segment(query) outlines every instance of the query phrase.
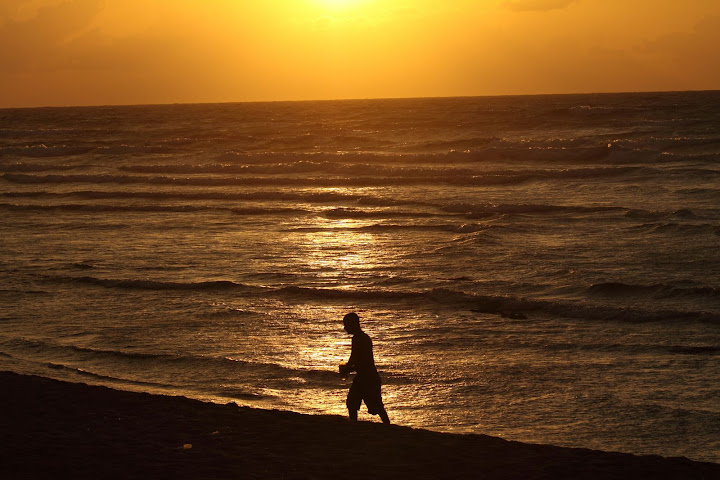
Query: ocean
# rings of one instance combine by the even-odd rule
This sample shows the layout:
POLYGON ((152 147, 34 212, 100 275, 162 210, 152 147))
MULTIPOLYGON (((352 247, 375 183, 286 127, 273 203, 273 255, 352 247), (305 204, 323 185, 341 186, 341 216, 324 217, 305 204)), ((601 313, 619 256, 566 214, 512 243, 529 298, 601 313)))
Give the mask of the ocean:
MULTIPOLYGON (((8 109, 0 110, 0 369, 116 388, 315 414, 346 414, 344 402, 350 380, 341 380, 336 367, 350 356, 350 337, 342 330, 342 315, 355 310, 373 341, 387 409, 393 423, 447 432, 488 434, 509 440, 720 461, 720 92, 487 97, 8 109)), ((360 420, 378 422, 362 408, 360 420)))

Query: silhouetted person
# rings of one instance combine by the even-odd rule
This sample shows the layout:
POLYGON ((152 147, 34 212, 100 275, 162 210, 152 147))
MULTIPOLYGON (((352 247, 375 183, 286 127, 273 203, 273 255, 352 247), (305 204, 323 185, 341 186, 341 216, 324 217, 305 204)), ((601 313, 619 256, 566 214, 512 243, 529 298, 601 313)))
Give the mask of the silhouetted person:
POLYGON ((358 412, 363 401, 364 401, 370 414, 379 415, 383 422, 389 425, 390 421, 381 398, 381 381, 374 362, 371 338, 361 330, 358 314, 350 313, 343 318, 344 329, 353 336, 351 355, 347 363, 339 365, 342 376, 354 371, 357 373, 349 390, 346 403, 350 419, 357 420, 358 412))

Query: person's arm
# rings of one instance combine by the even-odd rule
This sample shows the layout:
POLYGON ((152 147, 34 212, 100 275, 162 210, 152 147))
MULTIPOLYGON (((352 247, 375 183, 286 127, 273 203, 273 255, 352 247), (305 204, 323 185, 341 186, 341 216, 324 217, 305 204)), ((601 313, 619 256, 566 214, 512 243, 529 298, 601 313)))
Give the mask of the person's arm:
POLYGON ((351 372, 356 371, 358 353, 357 355, 356 338, 354 335, 352 339, 351 353, 350 357, 346 365, 347 373, 351 372))

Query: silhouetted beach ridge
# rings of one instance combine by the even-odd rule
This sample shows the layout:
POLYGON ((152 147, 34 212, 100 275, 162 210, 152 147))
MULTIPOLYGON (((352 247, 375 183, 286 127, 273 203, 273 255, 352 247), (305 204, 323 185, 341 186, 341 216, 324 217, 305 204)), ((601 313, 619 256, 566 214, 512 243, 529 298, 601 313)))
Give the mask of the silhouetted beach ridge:
POLYGON ((472 478, 505 479, 576 478, 590 479, 625 478, 684 479, 720 478, 720 465, 658 456, 644 456, 509 442, 489 436, 449 434, 369 422, 352 423, 338 416, 311 415, 200 402, 185 398, 122 391, 0 371, 2 412, 0 475, 4 478, 215 478, 472 478), (356 448, 345 448, 351 438, 356 448))

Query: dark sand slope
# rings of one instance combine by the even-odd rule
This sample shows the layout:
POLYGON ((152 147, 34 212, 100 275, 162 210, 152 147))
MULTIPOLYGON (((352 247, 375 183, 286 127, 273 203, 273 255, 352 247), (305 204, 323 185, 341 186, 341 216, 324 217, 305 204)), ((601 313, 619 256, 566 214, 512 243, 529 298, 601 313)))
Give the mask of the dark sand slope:
POLYGON ((629 478, 672 479, 720 479, 720 465, 694 462, 681 458, 671 459, 517 443, 485 436, 445 434, 368 422, 353 424, 341 417, 300 415, 294 413, 209 404, 184 398, 140 394, 0 372, 1 407, 0 426, 0 478, 190 478, 194 479, 255 478, 450 478, 515 479, 561 478, 584 479, 629 478))

